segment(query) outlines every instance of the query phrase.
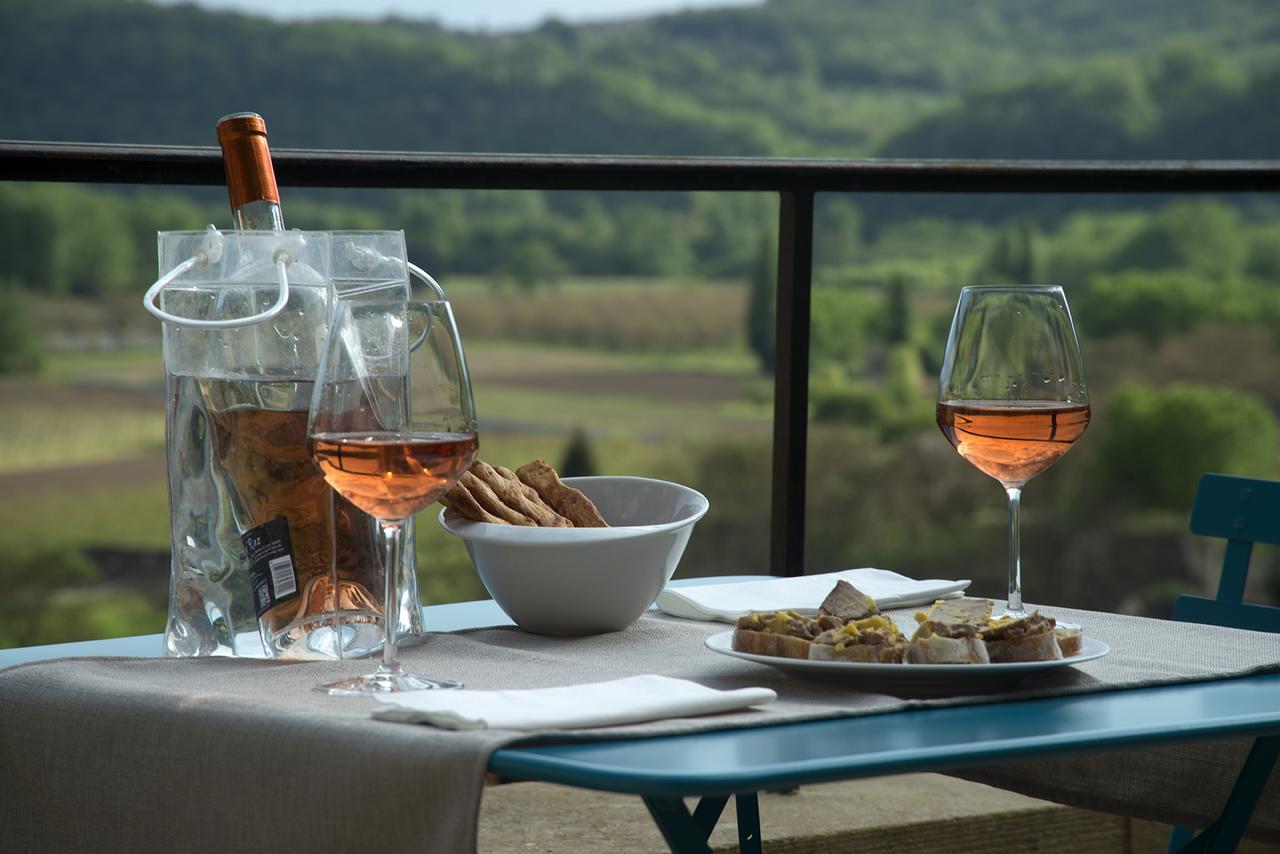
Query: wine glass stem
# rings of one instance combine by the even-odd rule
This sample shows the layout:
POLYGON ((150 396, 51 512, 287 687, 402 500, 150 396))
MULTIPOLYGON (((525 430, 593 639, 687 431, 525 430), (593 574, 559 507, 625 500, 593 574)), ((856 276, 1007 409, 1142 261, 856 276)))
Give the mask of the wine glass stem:
POLYGON ((1007 613, 1014 615, 1021 615, 1025 613, 1022 598, 1020 548, 1020 509, 1021 487, 1006 487, 1009 505, 1009 565, 1007 613))
POLYGON ((379 527, 383 537, 385 584, 384 615, 384 640, 382 661, 378 673, 398 674, 400 670, 398 655, 399 578, 403 530, 403 520, 395 520, 387 521, 379 520, 379 527))

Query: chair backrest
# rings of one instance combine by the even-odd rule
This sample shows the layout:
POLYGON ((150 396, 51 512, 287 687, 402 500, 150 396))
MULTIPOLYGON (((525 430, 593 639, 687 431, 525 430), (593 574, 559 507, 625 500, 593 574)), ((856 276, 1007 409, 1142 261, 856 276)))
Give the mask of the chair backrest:
POLYGON ((1280 632, 1280 608, 1242 603, 1253 543, 1280 544, 1280 482, 1215 474, 1204 474, 1199 483, 1190 519, 1190 529, 1194 534, 1225 538, 1227 542, 1216 599, 1187 595, 1179 596, 1173 607, 1173 619, 1270 632, 1280 632))

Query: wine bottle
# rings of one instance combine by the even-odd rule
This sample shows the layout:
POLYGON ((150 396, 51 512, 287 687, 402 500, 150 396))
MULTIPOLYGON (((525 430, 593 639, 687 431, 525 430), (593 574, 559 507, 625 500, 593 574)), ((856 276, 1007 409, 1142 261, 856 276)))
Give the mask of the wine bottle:
MULTIPOLYGON (((226 345, 236 366, 249 366, 233 379, 201 377, 201 408, 209 425, 210 466, 235 514, 222 523, 234 526, 244 548, 239 562, 248 579, 237 588, 255 615, 265 655, 280 658, 336 658, 365 656, 382 644, 383 600, 383 580, 373 520, 330 489, 307 452, 308 406, 312 396, 317 357, 297 342, 322 340, 331 286, 305 259, 316 254, 304 252, 288 262, 289 306, 287 320, 254 324, 229 334, 226 345)), ((284 222, 264 121, 257 113, 240 112, 223 117, 217 125, 235 231, 267 232, 233 236, 235 266, 228 274, 228 292, 238 297, 251 292, 259 311, 276 299, 277 249, 285 245, 284 222)))
POLYGON ((227 184, 235 229, 240 230, 284 231, 284 223, 279 193, 275 179, 267 138, 265 122, 259 114, 248 112, 239 112, 222 117, 217 124, 217 135, 222 151, 227 184))

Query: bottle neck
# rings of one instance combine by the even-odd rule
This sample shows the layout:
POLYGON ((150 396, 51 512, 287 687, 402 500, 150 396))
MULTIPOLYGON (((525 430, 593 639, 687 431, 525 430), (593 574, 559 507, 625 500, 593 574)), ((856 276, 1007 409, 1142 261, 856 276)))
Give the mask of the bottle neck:
POLYGON ((284 231, 279 195, 267 140, 266 125, 259 114, 244 112, 225 116, 217 123, 217 134, 222 153, 234 225, 239 230, 259 230, 284 231))
POLYGON ((279 203, 268 199, 256 199, 245 203, 237 207, 232 207, 233 225, 236 230, 260 230, 281 232, 285 230, 282 209, 279 203))

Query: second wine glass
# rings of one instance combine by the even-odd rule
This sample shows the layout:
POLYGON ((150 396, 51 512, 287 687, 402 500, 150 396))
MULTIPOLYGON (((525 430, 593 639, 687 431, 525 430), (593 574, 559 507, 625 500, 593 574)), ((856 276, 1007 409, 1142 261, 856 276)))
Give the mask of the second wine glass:
POLYGON ((1026 614, 1022 595, 1020 541, 1020 498, 1025 482, 1055 463, 1084 432, 1090 422, 1091 412, 1081 353, 1064 292, 1057 286, 981 286, 962 289, 950 330, 941 372, 936 415, 940 429, 962 457, 981 471, 1000 482, 1007 492, 1009 508, 1009 572, 1007 613, 1015 617, 1026 614))
POLYGON ((405 673, 399 664, 394 616, 402 604, 397 584, 405 521, 449 490, 474 461, 478 445, 473 401, 465 359, 450 305, 444 298, 417 302, 400 299, 342 299, 336 307, 311 408, 308 433, 310 454, 329 485, 346 499, 378 520, 384 551, 386 626, 382 663, 374 673, 318 687, 330 693, 380 693, 462 686, 458 682, 405 673))

